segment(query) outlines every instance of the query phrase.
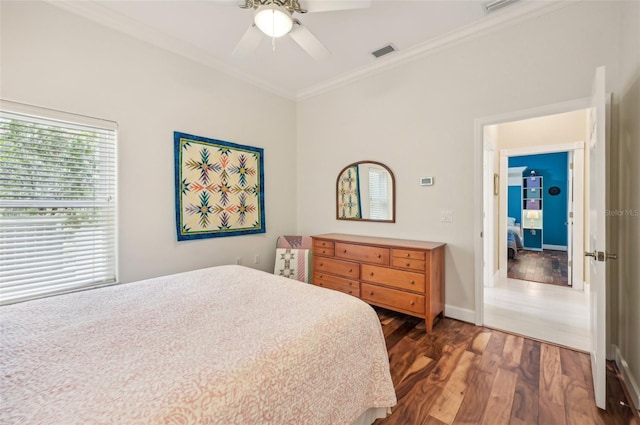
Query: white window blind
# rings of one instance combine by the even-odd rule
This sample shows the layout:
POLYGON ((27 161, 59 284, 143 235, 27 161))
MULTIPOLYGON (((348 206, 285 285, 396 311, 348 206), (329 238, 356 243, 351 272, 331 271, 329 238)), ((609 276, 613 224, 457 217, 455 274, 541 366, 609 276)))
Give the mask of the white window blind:
POLYGON ((370 219, 389 219, 389 209, 388 190, 387 173, 385 169, 371 167, 369 170, 369 177, 370 219))
POLYGON ((116 123, 57 112, 3 101, 0 106, 0 303, 5 304, 116 281, 116 123))

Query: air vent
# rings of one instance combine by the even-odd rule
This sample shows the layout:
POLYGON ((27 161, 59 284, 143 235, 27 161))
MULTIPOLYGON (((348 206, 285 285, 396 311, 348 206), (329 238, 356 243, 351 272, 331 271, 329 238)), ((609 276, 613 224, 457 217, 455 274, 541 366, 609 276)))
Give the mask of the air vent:
POLYGON ((391 44, 389 44, 379 49, 372 52, 372 55, 377 58, 379 58, 390 53, 397 51, 397 48, 391 44))
POLYGON ((483 8, 486 15, 490 14, 496 11, 511 5, 519 1, 520 0, 494 0, 483 3, 483 8))

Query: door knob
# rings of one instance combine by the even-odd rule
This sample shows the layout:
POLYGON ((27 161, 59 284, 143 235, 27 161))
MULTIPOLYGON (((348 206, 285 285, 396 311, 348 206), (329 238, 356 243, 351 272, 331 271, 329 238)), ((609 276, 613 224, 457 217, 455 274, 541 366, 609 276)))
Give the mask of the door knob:
POLYGON ((583 254, 587 257, 591 257, 596 258, 597 256, 597 251, 593 251, 595 252, 586 252, 583 254))

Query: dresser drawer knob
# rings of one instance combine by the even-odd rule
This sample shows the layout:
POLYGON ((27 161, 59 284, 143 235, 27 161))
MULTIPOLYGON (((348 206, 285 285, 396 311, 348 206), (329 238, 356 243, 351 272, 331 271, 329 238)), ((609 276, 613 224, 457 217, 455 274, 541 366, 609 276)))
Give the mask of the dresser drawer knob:
POLYGON ((324 276, 321 274, 318 276, 322 279, 324 276))
POLYGON ((370 296, 374 295, 374 292, 373 291, 369 291, 369 295, 372 295, 370 296))
POLYGON ((321 262, 318 264, 321 266, 325 265, 321 262))
POLYGON ((370 276, 374 276, 374 272, 370 272, 370 274, 369 272, 370 276))
POLYGON ((416 281, 412 280, 411 279, 410 284, 414 285, 412 284, 415 284, 415 282, 416 281))
POLYGON ((406 267, 410 267, 410 263, 406 263, 406 267))
POLYGON ((410 301, 410 305, 413 305, 411 306, 415 305, 415 301, 411 300, 413 301, 410 301))
POLYGON ((410 253, 407 253, 406 256, 407 258, 410 257, 410 253))
POLYGON ((347 253, 347 250, 345 249, 344 248, 343 253, 347 253))
POLYGON ((378 254, 377 257, 380 258, 383 256, 380 254, 378 254))
POLYGON ((326 250, 322 250, 322 253, 325 254, 326 252, 326 250))
POLYGON ((352 271, 353 273, 353 269, 349 269, 350 274, 352 271))
POLYGON ((350 290, 347 292, 350 294, 352 294, 352 291, 350 290))

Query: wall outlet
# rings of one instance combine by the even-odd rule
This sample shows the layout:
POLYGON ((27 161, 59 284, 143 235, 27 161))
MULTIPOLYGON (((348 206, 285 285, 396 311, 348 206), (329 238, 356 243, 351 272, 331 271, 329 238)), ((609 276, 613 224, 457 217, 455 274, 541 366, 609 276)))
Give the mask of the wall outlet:
POLYGON ((453 223, 453 211, 449 210, 441 210, 440 215, 440 221, 442 222, 449 223, 453 223))
POLYGON ((256 264, 260 264, 260 257, 259 255, 255 255, 254 262, 256 264))

